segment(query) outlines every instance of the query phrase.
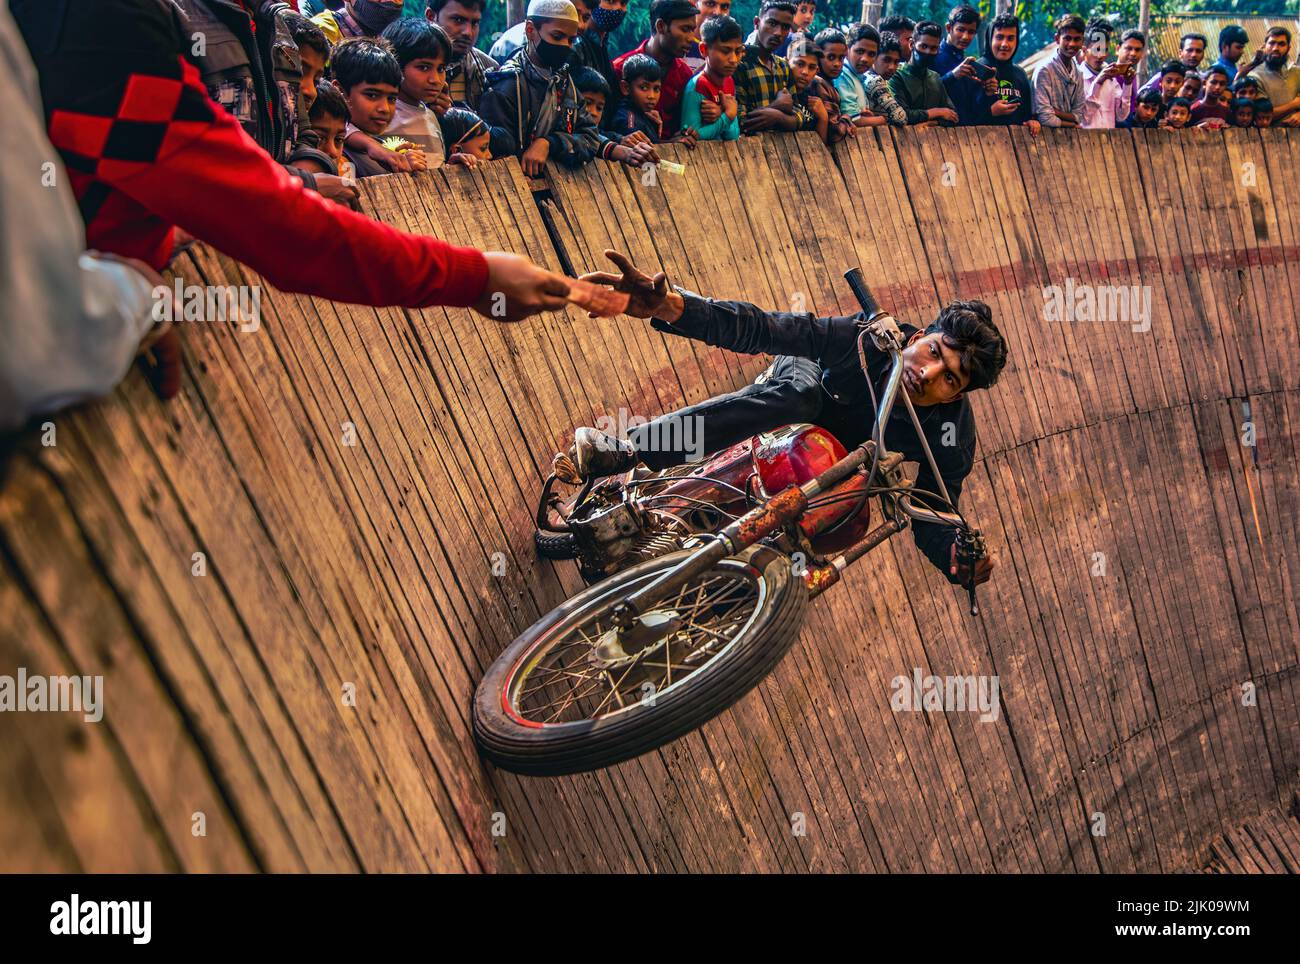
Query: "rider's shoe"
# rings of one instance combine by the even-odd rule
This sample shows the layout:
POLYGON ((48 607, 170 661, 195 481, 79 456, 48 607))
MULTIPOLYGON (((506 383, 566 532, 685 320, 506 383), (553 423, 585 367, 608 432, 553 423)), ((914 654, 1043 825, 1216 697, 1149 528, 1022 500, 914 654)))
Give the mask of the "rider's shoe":
POLYGON ((570 452, 570 457, 583 481, 621 473, 633 468, 639 460, 635 448, 628 442, 593 428, 581 427, 576 430, 574 445, 570 452))

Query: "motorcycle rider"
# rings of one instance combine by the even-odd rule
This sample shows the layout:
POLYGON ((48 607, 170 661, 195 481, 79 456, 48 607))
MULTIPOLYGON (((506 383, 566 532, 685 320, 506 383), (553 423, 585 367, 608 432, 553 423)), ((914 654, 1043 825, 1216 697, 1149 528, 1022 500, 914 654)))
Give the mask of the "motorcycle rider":
MULTIPOLYGON (((621 273, 595 272, 583 275, 582 280, 610 286, 631 296, 626 315, 650 319, 653 328, 741 353, 778 355, 773 364, 750 386, 689 406, 632 429, 626 442, 591 428, 578 428, 571 457, 583 479, 625 472, 640 461, 655 471, 687 461, 683 448, 661 449, 655 441, 676 436, 667 426, 687 418, 701 419, 704 451, 711 453, 785 424, 810 422, 831 431, 846 447, 853 448, 872 436, 876 414, 871 395, 881 398, 891 360, 868 340, 865 349, 871 386, 862 372, 856 347, 864 315, 818 318, 809 313, 766 312, 749 303, 711 300, 670 284, 664 272, 650 276, 636 268, 624 254, 608 250, 604 253, 621 273)), ((973 465, 976 439, 974 416, 965 392, 992 387, 1006 363, 1007 347, 985 302, 954 301, 924 330, 900 323, 904 338, 902 389, 910 398, 953 506, 973 465)), ((915 521, 912 527, 917 548, 954 584, 966 584, 969 574, 958 562, 953 527, 915 521)), ((939 490, 904 404, 895 406, 885 430, 886 447, 921 465, 914 488, 934 493, 939 490)), ((994 564, 987 556, 975 566, 975 583, 987 582, 994 564)))

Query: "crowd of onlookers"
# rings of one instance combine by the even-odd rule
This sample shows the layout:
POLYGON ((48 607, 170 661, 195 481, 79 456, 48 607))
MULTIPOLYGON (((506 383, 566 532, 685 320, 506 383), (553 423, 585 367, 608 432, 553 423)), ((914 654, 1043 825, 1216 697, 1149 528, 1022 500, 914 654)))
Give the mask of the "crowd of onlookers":
MULTIPOLYGON (((1220 57, 1207 65, 1209 39, 1194 32, 1182 37, 1180 58, 1159 65, 1144 84, 1138 81, 1149 39, 1137 29, 1118 32, 1111 22, 1064 14, 1054 24, 1056 51, 1029 74, 1016 64, 1022 25, 1009 13, 987 19, 965 2, 953 8, 944 24, 891 16, 874 25, 816 27, 817 0, 764 0, 750 30, 729 16, 732 0, 652 0, 652 34, 630 51, 611 50, 610 38, 626 17, 627 0, 531 0, 525 21, 498 37, 489 55, 477 45, 486 0, 428 0, 425 18, 402 18, 399 0, 335 0, 310 19, 282 4, 260 4, 265 30, 287 33, 302 70, 279 103, 283 121, 270 132, 287 138, 284 160, 302 176, 362 176, 516 155, 529 175, 554 162, 575 168, 597 157, 637 166, 657 159, 657 143, 731 139, 761 131, 816 131, 828 145, 870 126, 1005 125, 1099 128, 1129 127, 1204 128, 1300 124, 1300 68, 1290 63, 1292 36, 1287 27, 1272 27, 1262 47, 1247 56, 1248 34, 1239 26, 1225 26, 1217 39, 1220 57)), ((223 60, 199 58, 210 89, 256 137, 268 127, 253 84, 233 82, 223 60)), ((231 0, 173 0, 196 17, 231 0)), ((244 38, 250 64, 258 57, 253 31, 244 38)))
POLYGON ((954 6, 943 25, 893 15, 876 24, 818 25, 817 0, 764 0, 751 26, 730 17, 731 0, 651 0, 651 35, 627 51, 610 46, 627 14, 628 0, 530 0, 524 21, 496 38, 490 54, 478 45, 487 0, 427 0, 423 17, 403 17, 403 0, 0 0, 0 48, 13 149, 2 174, 12 182, 0 229, 14 235, 0 277, 11 311, 0 328, 0 431, 26 413, 104 389, 142 340, 150 349, 160 394, 178 390, 179 342, 140 310, 157 306, 162 271, 191 234, 248 265, 281 289, 363 304, 464 305, 492 317, 518 317, 559 306, 569 289, 563 279, 507 252, 482 252, 392 230, 357 213, 360 177, 516 156, 529 176, 554 163, 575 168, 599 158, 636 167, 659 161, 657 145, 731 139, 760 132, 814 131, 830 145, 871 126, 989 125, 1202 128, 1300 126, 1300 68, 1291 63, 1292 33, 1277 25, 1254 52, 1241 26, 1226 26, 1217 38, 1219 58, 1207 65, 1209 39, 1193 32, 1182 38, 1180 55, 1139 83, 1149 41, 1141 32, 1065 14, 1055 22, 1055 50, 1029 75, 1016 63, 1022 24, 1010 14, 984 20, 971 5, 954 6), (32 193, 23 179, 36 176, 55 192, 32 193), (80 338, 82 362, 66 346, 80 338), (54 378, 55 356, 67 371, 54 378))
MULTIPOLYGON (((337 1, 310 21, 284 13, 304 64, 306 122, 298 128, 320 143, 300 149, 288 161, 314 171, 367 174, 516 155, 530 175, 552 162, 574 167, 598 157, 637 166, 657 159, 656 144, 734 138, 761 131, 816 131, 828 145, 870 126, 1001 125, 1100 128, 1129 127, 1206 128, 1300 124, 1300 67, 1291 64, 1291 31, 1272 27, 1262 47, 1247 55, 1248 36, 1242 26, 1225 26, 1217 39, 1220 57, 1207 65, 1209 39, 1194 32, 1182 37, 1180 59, 1157 65, 1144 84, 1138 80, 1149 42, 1143 32, 1069 14, 1054 22, 1055 52, 1028 74, 1017 64, 1022 24, 1009 13, 985 20, 970 4, 955 5, 944 24, 891 15, 877 25, 816 26, 817 0, 764 0, 750 30, 730 17, 731 0, 652 0, 652 34, 630 51, 611 50, 610 38, 626 17, 627 0, 531 0, 525 21, 498 37, 487 55, 476 45, 485 0, 428 0, 426 19, 401 19, 399 2, 337 1)), ((176 0, 198 6, 214 0, 176 0)))

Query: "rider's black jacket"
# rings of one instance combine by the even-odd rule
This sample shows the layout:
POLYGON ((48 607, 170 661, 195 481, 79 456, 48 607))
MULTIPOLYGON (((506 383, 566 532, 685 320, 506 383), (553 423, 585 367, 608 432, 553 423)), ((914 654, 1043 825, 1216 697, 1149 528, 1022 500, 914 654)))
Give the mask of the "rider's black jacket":
MULTIPOLYGON (((749 303, 706 299, 678 287, 686 302, 682 316, 674 323, 652 318, 652 327, 740 353, 802 356, 822 366, 821 382, 824 398, 817 424, 831 431, 849 449, 871 438, 876 417, 872 397, 858 360, 857 341, 864 316, 817 317, 809 313, 767 312, 749 303)), ((917 415, 953 505, 957 503, 963 482, 973 466, 976 442, 974 416, 965 395, 953 402, 917 408, 917 415)), ((935 493, 939 491, 906 409, 901 402, 893 408, 884 439, 887 447, 920 464, 915 488, 935 493)), ((916 545, 950 582, 958 582, 949 573, 951 547, 956 536, 952 527, 929 523, 914 523, 913 532, 916 545)), ((867 361, 877 399, 882 396, 891 360, 868 340, 866 347, 867 361)), ((918 328, 899 323, 907 340, 918 328)))

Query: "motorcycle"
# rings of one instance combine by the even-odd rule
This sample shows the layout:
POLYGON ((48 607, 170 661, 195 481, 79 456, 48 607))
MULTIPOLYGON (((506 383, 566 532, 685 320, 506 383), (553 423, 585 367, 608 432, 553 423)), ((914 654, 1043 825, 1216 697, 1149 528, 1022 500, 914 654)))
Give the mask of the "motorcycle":
POLYGON ((545 558, 576 560, 588 587, 541 618, 513 642, 489 668, 476 690, 472 715, 475 740, 486 760, 519 774, 556 776, 608 767, 677 740, 727 709, 771 672, 798 637, 807 603, 840 580, 845 569, 916 520, 956 528, 958 562, 965 565, 971 613, 976 614, 975 569, 986 553, 982 537, 951 504, 907 393, 901 393, 941 491, 919 491, 903 472, 903 454, 886 450, 883 435, 901 388, 903 337, 895 320, 878 306, 857 268, 844 275, 864 311, 857 351, 865 374, 867 339, 892 359, 871 439, 849 452, 828 430, 804 423, 764 433, 696 462, 653 473, 641 467, 618 476, 582 482, 567 455, 557 455, 538 504, 536 546, 545 558), (556 492, 560 484, 578 484, 577 494, 563 500, 556 492), (873 524, 872 500, 879 504, 879 522, 873 524))

